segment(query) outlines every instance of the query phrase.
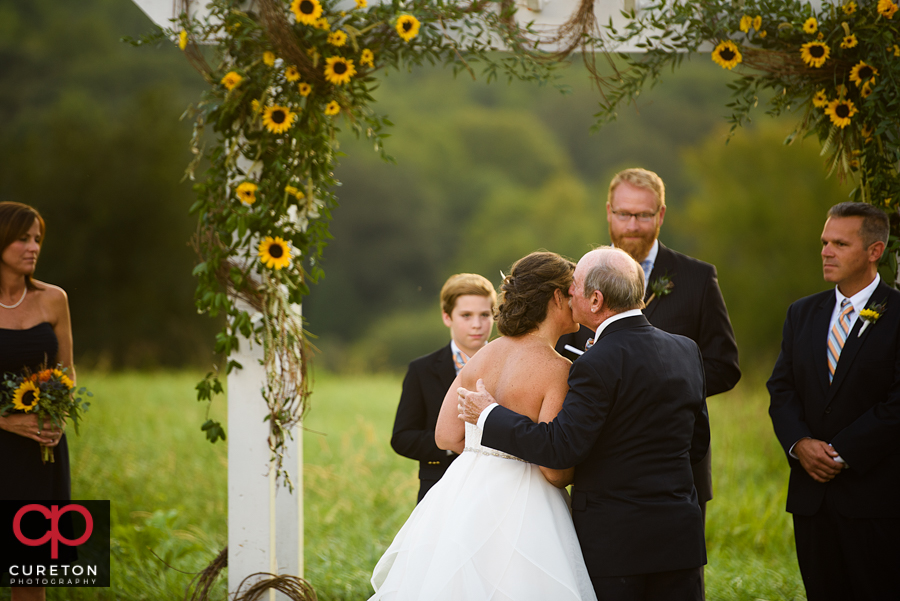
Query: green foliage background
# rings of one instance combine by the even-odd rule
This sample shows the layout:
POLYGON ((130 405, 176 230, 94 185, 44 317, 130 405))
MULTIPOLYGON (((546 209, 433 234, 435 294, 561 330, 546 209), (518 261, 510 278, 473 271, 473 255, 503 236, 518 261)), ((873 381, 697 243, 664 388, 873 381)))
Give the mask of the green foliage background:
MULTIPOLYGON (((778 344, 782 319, 789 302, 822 288, 817 239, 827 207, 847 197, 834 179, 825 180, 816 143, 780 146, 791 126, 764 117, 726 144, 723 126, 731 76, 700 54, 596 134, 589 134, 599 98, 577 62, 562 75, 569 94, 525 84, 486 83, 436 69, 387 74, 376 93, 376 109, 396 123, 386 147, 397 163, 388 165, 366 144, 344 133, 332 241, 324 253, 325 278, 314 289, 303 309, 320 350, 318 365, 334 371, 402 370, 408 361, 444 343, 448 333, 440 322, 437 295, 445 278, 458 271, 480 272, 495 282, 516 258, 541 247, 574 257, 607 240, 604 205, 608 180, 617 169, 638 165, 658 171, 667 183, 669 209, 661 238, 667 245, 717 264, 746 368, 769 369, 778 344)), ((0 197, 38 206, 48 221, 48 235, 37 277, 63 286, 70 294, 78 365, 137 367, 187 364, 209 366, 215 324, 192 307, 194 252, 186 245, 196 225, 186 211, 195 199, 189 182, 179 182, 189 159, 190 123, 178 119, 189 103, 197 100, 205 85, 173 44, 137 49, 119 42, 120 36, 145 34, 153 26, 133 4, 120 0, 87 0, 76 7, 43 0, 6 0, 0 8, 0 197)))

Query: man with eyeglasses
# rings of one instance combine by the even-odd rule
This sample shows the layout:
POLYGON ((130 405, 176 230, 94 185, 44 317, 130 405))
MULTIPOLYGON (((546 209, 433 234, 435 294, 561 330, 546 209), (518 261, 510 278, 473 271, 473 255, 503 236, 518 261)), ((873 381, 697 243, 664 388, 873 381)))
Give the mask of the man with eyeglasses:
MULTIPOLYGON (((644 314, 652 325, 667 332, 692 338, 700 348, 705 372, 707 395, 712 396, 732 389, 740 379, 738 352, 731 323, 719 285, 715 266, 674 251, 659 242, 658 237, 666 212, 664 183, 655 172, 633 167, 615 175, 610 184, 606 207, 610 238, 614 246, 625 251, 641 264, 645 275, 644 314)), ((706 502, 712 498, 711 459, 708 452, 704 459, 692 466, 695 484, 705 520, 706 502)), ((583 326, 579 332, 562 337, 557 346, 557 351, 575 361, 578 355, 565 346, 579 350, 589 346, 594 333, 583 326)))

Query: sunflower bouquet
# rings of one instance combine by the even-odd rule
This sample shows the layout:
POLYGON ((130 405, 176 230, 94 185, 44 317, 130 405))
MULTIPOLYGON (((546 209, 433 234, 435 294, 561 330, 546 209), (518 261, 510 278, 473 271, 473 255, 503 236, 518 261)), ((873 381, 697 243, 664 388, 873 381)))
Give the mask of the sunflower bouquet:
MULTIPOLYGON (((67 368, 60 366, 33 372, 27 370, 17 375, 7 373, 0 389, 0 414, 5 415, 12 413, 32 414, 37 416, 39 425, 49 421, 62 430, 67 421, 71 421, 77 434, 80 420, 89 407, 90 403, 83 401, 80 395, 94 396, 83 387, 76 390, 74 382, 67 375, 67 368)), ((54 462, 53 448, 41 445, 42 462, 54 462)))

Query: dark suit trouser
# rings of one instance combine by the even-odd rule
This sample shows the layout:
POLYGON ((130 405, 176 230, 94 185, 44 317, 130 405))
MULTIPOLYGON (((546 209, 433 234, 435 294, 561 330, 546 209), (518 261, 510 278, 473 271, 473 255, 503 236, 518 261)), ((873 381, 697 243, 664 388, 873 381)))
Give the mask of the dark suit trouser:
POLYGON ((417 504, 421 502, 430 489, 438 482, 438 479, 420 479, 420 488, 418 494, 417 500, 417 504))
POLYGON ((594 578, 593 583, 599 601, 700 601, 703 595, 702 584, 702 567, 688 569, 629 576, 594 578))
POLYGON ((793 515, 798 561, 809 601, 887 601, 900 599, 900 519, 852 519, 840 515, 827 491, 825 500, 818 513, 812 516, 793 515))

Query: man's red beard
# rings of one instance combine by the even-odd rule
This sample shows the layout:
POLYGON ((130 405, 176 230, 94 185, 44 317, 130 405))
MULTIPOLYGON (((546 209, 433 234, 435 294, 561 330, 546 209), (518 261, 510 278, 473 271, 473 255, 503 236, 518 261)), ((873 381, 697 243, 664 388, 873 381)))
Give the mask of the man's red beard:
POLYGON ((654 232, 646 234, 639 234, 641 238, 629 237, 628 238, 615 236, 611 227, 609 231, 611 241, 615 247, 623 250, 639 262, 645 259, 658 236, 660 229, 658 225, 654 232))

